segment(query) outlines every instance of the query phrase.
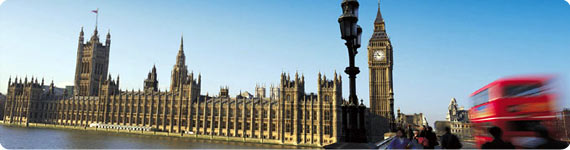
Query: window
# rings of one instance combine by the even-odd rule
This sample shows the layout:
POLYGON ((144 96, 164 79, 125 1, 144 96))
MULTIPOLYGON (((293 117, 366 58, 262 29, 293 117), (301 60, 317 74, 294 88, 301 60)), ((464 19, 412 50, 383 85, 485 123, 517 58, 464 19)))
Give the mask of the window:
POLYGON ((525 84, 521 85, 514 85, 506 86, 504 90, 504 97, 517 97, 532 96, 536 96, 541 94, 542 92, 541 85, 539 84, 525 84))
POLYGON ((473 103, 473 106, 475 106, 485 103, 489 101, 489 96, 488 89, 486 89, 476 94, 471 97, 470 98, 473 103))

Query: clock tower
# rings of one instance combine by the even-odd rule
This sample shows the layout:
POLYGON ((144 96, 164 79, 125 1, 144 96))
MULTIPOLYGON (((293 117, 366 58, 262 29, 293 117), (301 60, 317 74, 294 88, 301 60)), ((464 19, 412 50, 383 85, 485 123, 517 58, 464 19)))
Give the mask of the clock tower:
POLYGON ((374 31, 372 36, 369 41, 368 48, 368 53, 369 77, 370 113, 386 119, 385 125, 389 128, 394 128, 394 109, 392 72, 393 68, 393 52, 391 42, 385 30, 385 24, 380 11, 380 6, 379 4, 377 15, 374 24, 374 31))

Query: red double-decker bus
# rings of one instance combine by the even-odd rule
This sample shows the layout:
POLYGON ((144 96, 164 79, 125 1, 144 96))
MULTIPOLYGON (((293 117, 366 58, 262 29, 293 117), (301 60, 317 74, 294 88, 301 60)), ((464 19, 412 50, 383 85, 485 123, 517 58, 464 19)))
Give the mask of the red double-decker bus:
POLYGON ((541 125, 547 128, 552 135, 556 135, 554 130, 556 130, 554 122, 556 118, 557 95, 553 88, 554 76, 529 76, 525 77, 513 77, 500 79, 487 85, 470 95, 470 100, 474 105, 469 111, 469 116, 474 128, 474 136, 477 146, 479 147, 486 142, 492 141, 492 137, 487 131, 488 127, 496 126, 502 129, 503 133, 503 140, 513 143, 516 147, 527 147, 536 136, 534 131, 535 127, 541 125))

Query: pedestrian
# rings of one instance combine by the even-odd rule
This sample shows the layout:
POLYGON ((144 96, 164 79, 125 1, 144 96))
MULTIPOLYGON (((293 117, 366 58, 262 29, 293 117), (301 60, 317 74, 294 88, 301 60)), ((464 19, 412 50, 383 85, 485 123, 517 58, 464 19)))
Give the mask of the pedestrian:
POLYGON ((411 125, 408 124, 407 128, 408 132, 408 138, 410 139, 414 138, 414 133, 412 133, 416 130, 413 130, 411 125))
POLYGON ((537 149, 564 149, 568 147, 570 145, 566 142, 560 141, 554 139, 550 137, 548 132, 547 129, 542 126, 539 126, 535 128, 535 131, 538 137, 542 138, 544 141, 544 142, 536 147, 534 148, 537 149))
POLYGON ((421 144, 420 145, 418 141, 419 131, 417 130, 413 130, 412 133, 413 131, 413 135, 411 139, 410 137, 410 141, 409 148, 412 149, 423 149, 423 146, 421 144))
POLYGON ((428 139, 429 145, 426 149, 434 149, 435 147, 436 146, 440 144, 437 141, 437 137, 435 133, 433 132, 433 128, 429 126, 427 126, 426 138, 428 139))
POLYGON ((446 132, 441 138, 441 148, 444 149, 458 149, 462 148, 462 145, 458 137, 455 135, 451 133, 450 127, 445 127, 445 132, 446 132))
POLYGON ((511 143, 503 141, 502 138, 502 132, 500 128, 495 126, 490 128, 489 127, 488 131, 493 137, 493 141, 484 143, 481 147, 481 149, 513 149, 515 148, 511 143))
POLYGON ((429 139, 427 137, 427 130, 426 126, 420 126, 420 129, 419 134, 416 139, 417 139, 419 144, 420 144, 425 148, 429 148, 429 139))
POLYGON ((397 129, 396 136, 390 143, 387 147, 387 149, 404 149, 409 148, 408 146, 410 142, 410 140, 406 138, 405 133, 404 135, 404 130, 400 128, 401 129, 397 129))

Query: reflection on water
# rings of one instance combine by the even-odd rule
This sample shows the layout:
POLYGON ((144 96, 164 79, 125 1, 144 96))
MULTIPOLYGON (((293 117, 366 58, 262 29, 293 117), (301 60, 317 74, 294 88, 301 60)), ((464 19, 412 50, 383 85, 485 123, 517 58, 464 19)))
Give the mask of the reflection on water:
POLYGON ((98 131, 91 131, 64 129, 53 129, 35 128, 13 127, 0 125, 0 142, 2 146, 8 149, 183 149, 252 149, 285 148, 289 149, 294 148, 304 148, 302 147, 279 145, 265 144, 234 142, 210 140, 195 139, 175 137, 145 135, 106 132, 98 131))

